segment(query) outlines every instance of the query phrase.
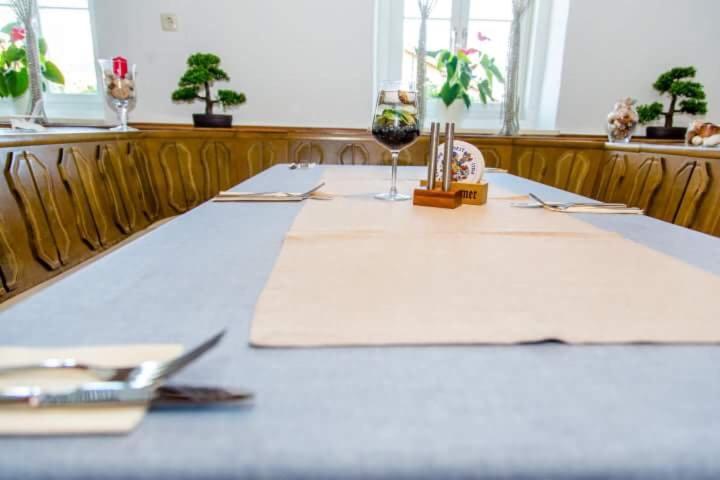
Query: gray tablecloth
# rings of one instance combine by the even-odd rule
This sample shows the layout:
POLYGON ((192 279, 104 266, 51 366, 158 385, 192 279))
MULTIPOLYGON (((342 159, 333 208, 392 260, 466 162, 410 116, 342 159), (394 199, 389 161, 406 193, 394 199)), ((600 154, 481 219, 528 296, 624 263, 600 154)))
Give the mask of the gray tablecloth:
MULTIPOLYGON (((177 377, 178 381, 248 387, 259 393, 254 407, 150 413, 138 430, 127 437, 0 439, 0 480, 113 478, 124 479, 336 478, 720 478, 720 346, 572 346, 553 344, 500 347, 430 347, 273 350, 249 348, 247 340, 253 308, 300 204, 215 204, 209 203, 179 217, 0 314, 0 345, 81 345, 148 341, 192 344, 227 325, 231 332, 218 349, 177 377)), ((720 275, 720 240, 644 217, 586 215, 581 218, 720 275)), ((242 184, 242 190, 302 189, 315 183, 323 170, 291 170, 280 165, 242 184)), ((553 200, 572 199, 572 195, 508 175, 493 174, 490 181, 520 193, 535 192, 553 200)), ((421 171, 407 168, 400 174, 419 176, 421 171)))

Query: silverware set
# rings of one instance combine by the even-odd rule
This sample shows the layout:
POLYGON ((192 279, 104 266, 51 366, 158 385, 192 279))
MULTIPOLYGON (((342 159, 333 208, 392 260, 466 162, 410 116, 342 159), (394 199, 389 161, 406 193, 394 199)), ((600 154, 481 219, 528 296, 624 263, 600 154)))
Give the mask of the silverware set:
POLYGON ((307 163, 297 162, 293 162, 288 165, 289 170, 302 169, 308 169, 316 167, 318 165, 314 162, 307 163))
MULTIPOLYGON (((443 192, 449 192, 452 180, 451 168, 453 155, 455 128, 455 123, 445 123, 445 141, 443 154, 442 177, 442 183, 441 187, 443 192)), ((440 140, 440 122, 431 122, 430 160, 428 165, 427 184, 427 190, 434 190, 436 186, 436 178, 438 165, 437 160, 439 152, 440 140)))
POLYGON ((534 201, 529 203, 512 203, 512 207, 525 208, 541 208, 552 211, 570 213, 606 213, 629 214, 644 214, 644 210, 634 207, 630 207, 625 204, 621 203, 587 202, 551 202, 545 201, 535 194, 529 192, 528 196, 534 201))
POLYGON ((165 404, 169 403, 176 404, 208 403, 212 401, 233 401, 251 399, 253 394, 247 391, 229 392, 225 389, 196 387, 171 387, 165 385, 166 380, 186 367, 218 344, 227 332, 222 331, 191 350, 171 360, 163 362, 144 362, 136 366, 115 368, 86 364, 73 359, 49 359, 37 364, 20 365, 0 368, 0 375, 35 370, 83 370, 97 378, 98 382, 90 382, 66 391, 47 391, 37 387, 23 386, 0 390, 0 406, 13 405, 23 405, 36 408, 63 406, 111 406, 153 403, 165 404))
POLYGON ((305 192, 296 193, 292 192, 273 191, 255 192, 242 192, 222 191, 212 200, 215 202, 298 202, 309 199, 322 200, 330 200, 334 197, 329 194, 318 192, 325 185, 324 181, 313 188, 305 192))

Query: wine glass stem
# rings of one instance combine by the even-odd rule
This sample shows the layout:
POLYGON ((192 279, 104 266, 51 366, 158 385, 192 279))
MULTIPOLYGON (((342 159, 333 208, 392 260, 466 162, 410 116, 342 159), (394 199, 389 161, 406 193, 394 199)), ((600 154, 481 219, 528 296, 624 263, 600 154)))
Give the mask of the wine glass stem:
POLYGON ((395 150, 391 152, 392 164, 392 170, 391 183, 390 196, 397 196, 397 175, 398 167, 399 151, 395 150))
POLYGON ((119 105, 118 108, 118 113, 120 124, 121 129, 126 131, 128 127, 127 122, 128 124, 128 107, 125 105, 119 105))

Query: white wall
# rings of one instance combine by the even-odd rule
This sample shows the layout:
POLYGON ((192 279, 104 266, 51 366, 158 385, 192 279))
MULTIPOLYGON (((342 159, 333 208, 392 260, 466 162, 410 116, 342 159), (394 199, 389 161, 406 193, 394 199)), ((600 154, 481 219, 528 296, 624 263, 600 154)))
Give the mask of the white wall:
MULTIPOLYGON (((139 103, 130 120, 156 122, 190 123, 190 113, 202 111, 202 105, 175 105, 169 100, 189 54, 201 50, 219 54, 232 80, 229 86, 247 93, 248 103, 232 111, 236 124, 366 128, 371 114, 373 95, 374 33, 374 0, 95 0, 99 56, 124 55, 139 65, 139 103), (180 29, 174 34, 160 31, 160 13, 177 13, 180 29)), ((645 103, 656 99, 651 86, 659 73, 673 66, 694 65, 698 68, 698 80, 705 84, 710 104, 710 118, 720 122, 720 91, 720 63, 713 49, 720 37, 715 30, 720 14, 720 0, 554 0, 568 7, 565 44, 552 34, 549 55, 552 75, 542 89, 554 100, 541 102, 549 109, 541 117, 555 123, 543 127, 568 132, 603 133, 605 117, 619 97, 632 96, 645 103)), ((559 26, 566 28, 559 9, 559 26)))
MULTIPOLYGON (((697 80, 705 85, 709 103, 709 118, 720 123, 720 63, 715 49, 719 39, 720 0, 570 0, 561 89, 556 128, 563 132, 602 133, 606 116, 617 99, 627 96, 635 97, 642 103, 656 100, 657 96, 651 86, 661 72, 676 66, 695 65, 698 71, 697 80)), ((680 118, 678 127, 687 125, 688 119, 680 118)))
POLYGON ((190 123, 192 113, 202 113, 202 105, 176 105, 171 102, 170 96, 184 70, 187 55, 199 51, 217 53, 222 59, 222 65, 231 77, 231 82, 220 84, 220 88, 234 88, 247 94, 247 103, 231 111, 236 124, 339 127, 366 127, 369 121, 373 95, 373 0, 121 0, 95 0, 98 55, 102 58, 121 54, 138 65, 138 103, 130 121, 190 123), (179 32, 162 32, 160 25, 160 13, 178 14, 179 32))

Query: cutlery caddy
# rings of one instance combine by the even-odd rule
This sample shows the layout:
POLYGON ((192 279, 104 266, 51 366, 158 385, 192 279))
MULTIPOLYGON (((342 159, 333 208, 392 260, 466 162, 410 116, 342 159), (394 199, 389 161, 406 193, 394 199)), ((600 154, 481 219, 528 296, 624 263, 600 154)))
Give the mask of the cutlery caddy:
MULTIPOLYGON (((454 140, 454 133, 455 123, 445 124, 445 142, 442 163, 442 183, 441 187, 436 187, 439 143, 439 123, 432 122, 431 130, 430 160, 428 166, 428 178, 420 182, 421 188, 415 189, 413 195, 413 205, 441 208, 454 209, 463 204, 474 205, 484 205, 487 201, 489 184, 482 179, 482 170, 476 165, 464 166, 462 157, 459 163, 455 161, 454 140), (455 169, 478 175, 477 182, 468 182, 452 181, 455 174, 455 169)), ((479 150, 476 154, 481 157, 479 150)))

